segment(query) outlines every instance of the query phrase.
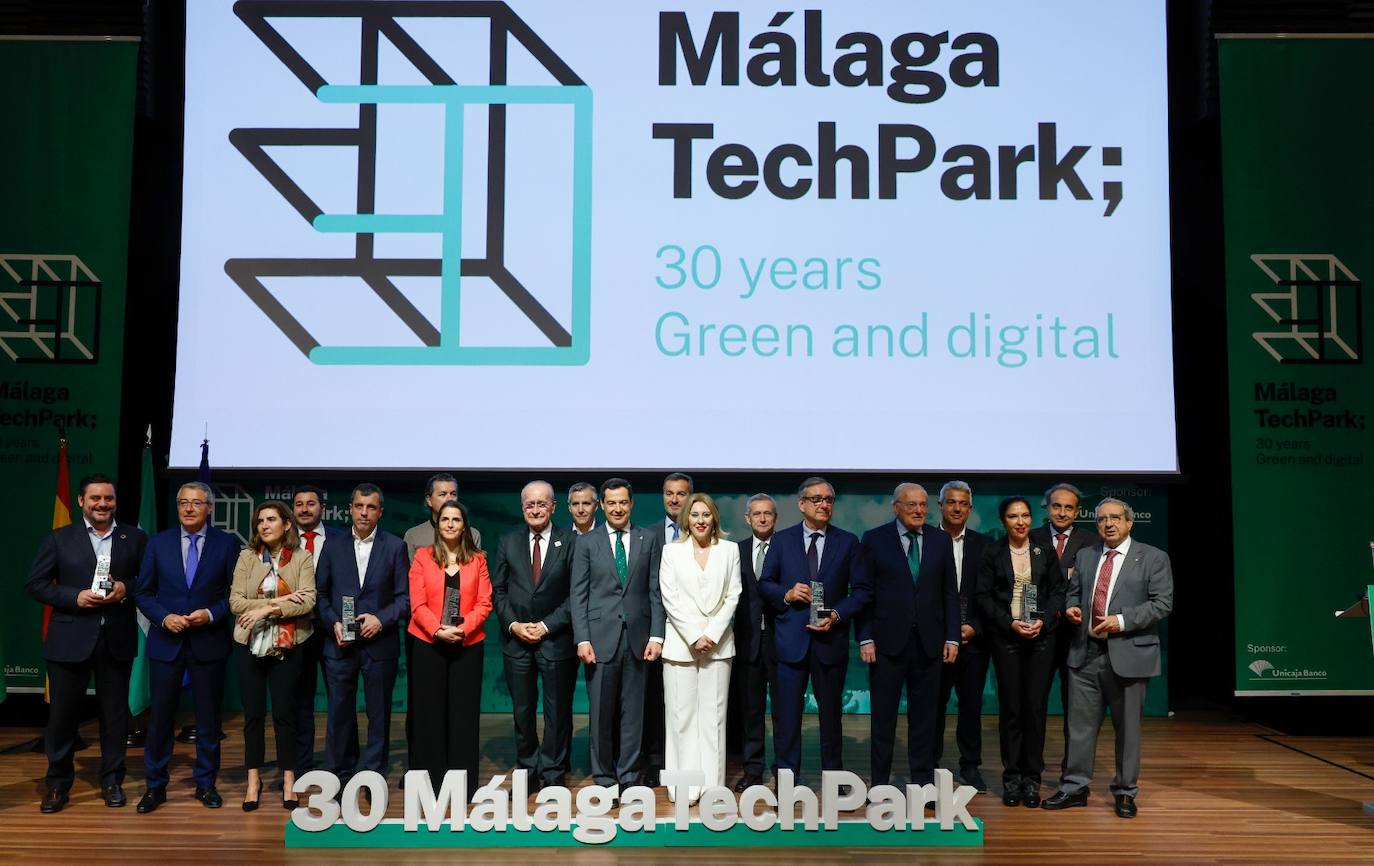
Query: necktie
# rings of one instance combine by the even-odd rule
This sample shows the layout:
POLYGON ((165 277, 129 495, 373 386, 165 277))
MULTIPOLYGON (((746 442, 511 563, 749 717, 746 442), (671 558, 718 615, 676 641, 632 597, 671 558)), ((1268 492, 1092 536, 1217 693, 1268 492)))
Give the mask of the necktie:
POLYGON ((616 538, 614 554, 615 558, 615 565, 619 580, 622 586, 625 584, 628 570, 627 555, 625 546, 623 541, 624 531, 618 529, 615 533, 616 538))
POLYGON ((1102 565, 1099 571, 1093 597, 1091 626, 1096 627, 1101 620, 1105 618, 1109 589, 1113 567, 1112 562, 1113 558, 1119 552, 1109 548, 1105 553, 1102 565))
POLYGON ((907 555, 908 564, 914 584, 919 582, 920 556, 920 534, 913 531, 907 533, 909 543, 907 555))
POLYGON ((315 550, 315 538, 318 532, 311 530, 304 533, 306 550, 313 554, 315 550))
POLYGON ((809 579, 813 582, 817 580, 819 568, 819 553, 817 545, 819 539, 822 537, 820 532, 812 532, 809 537, 810 541, 806 554, 809 574, 809 579))
POLYGON ((194 534, 189 536, 189 541, 185 565, 185 572, 186 584, 188 588, 192 585, 198 565, 198 546, 199 534, 194 534))
POLYGON ((680 537, 680 527, 675 521, 672 525, 672 541, 678 541, 680 537))
POLYGON ((531 569, 532 581, 533 585, 537 587, 540 579, 542 565, 542 561, 540 545, 541 537, 538 533, 534 535, 531 569))
MULTIPOLYGON (((760 578, 766 554, 768 542, 756 542, 755 546, 754 569, 754 577, 756 582, 760 578)), ((766 615, 761 613, 760 620, 760 631, 766 629, 766 615)))
POLYGON ((1066 542, 1066 534, 1062 532, 1056 533, 1056 546, 1055 546, 1057 557, 1062 558, 1066 542))

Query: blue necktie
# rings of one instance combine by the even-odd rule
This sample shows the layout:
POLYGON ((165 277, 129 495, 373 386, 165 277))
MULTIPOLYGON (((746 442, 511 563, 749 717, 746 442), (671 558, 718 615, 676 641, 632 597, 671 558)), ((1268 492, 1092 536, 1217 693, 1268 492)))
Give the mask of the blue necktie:
POLYGON ((680 529, 678 524, 675 521, 672 525, 672 541, 675 541, 679 540, 680 534, 680 529))
POLYGON ((200 534, 194 534, 189 537, 188 549, 186 558, 185 569, 186 584, 189 589, 193 582, 198 565, 199 558, 197 545, 200 534))

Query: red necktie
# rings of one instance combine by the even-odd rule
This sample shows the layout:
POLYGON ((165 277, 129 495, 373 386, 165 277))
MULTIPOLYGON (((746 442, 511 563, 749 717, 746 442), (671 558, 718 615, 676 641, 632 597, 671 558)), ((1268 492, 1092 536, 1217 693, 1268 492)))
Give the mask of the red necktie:
POLYGON ((1119 553, 1113 549, 1108 549, 1105 553, 1103 561, 1099 571, 1093 597, 1091 625, 1095 628, 1106 616, 1106 611, 1108 595, 1112 572, 1112 558, 1119 553))
POLYGON ((1062 532, 1056 534, 1057 541, 1055 546, 1057 557, 1062 558, 1066 542, 1066 534, 1062 532))
POLYGON ((533 585, 537 587, 539 582, 542 565, 542 560, 540 546, 541 535, 537 534, 534 537, 531 571, 533 585))
POLYGON ((317 534, 316 531, 311 530, 304 533, 306 550, 313 554, 315 549, 314 541, 317 534))

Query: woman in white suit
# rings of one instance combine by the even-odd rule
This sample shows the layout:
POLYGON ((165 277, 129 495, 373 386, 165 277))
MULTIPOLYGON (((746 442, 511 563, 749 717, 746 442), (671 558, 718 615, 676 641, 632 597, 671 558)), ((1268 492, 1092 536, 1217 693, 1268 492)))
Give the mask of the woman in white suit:
MULTIPOLYGON (((665 770, 702 770, 705 788, 725 784, 726 711, 731 665, 735 650, 731 624, 741 589, 738 545, 721 540, 719 512, 711 497, 701 492, 691 495, 679 518, 685 531, 679 541, 664 546, 661 562, 660 588, 668 625, 662 655, 667 728, 665 770)), ((702 789, 692 786, 687 793, 690 803, 698 800, 702 789)), ((669 795, 675 802, 677 792, 670 787, 669 795)))

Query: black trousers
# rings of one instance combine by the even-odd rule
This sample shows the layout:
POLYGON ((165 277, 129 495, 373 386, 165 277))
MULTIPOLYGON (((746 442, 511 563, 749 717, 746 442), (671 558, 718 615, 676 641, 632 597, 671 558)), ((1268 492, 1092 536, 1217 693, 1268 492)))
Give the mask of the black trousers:
POLYGON ((306 641, 296 646, 294 652, 299 654, 298 679, 294 695, 296 744, 295 770, 298 777, 314 768, 316 700, 326 628, 321 621, 315 620, 313 633, 306 641))
POLYGON ((126 743, 128 731, 128 695, 133 659, 114 659, 107 650, 105 638, 102 632, 90 657, 80 662, 47 661, 50 696, 49 718, 44 737, 44 746, 48 761, 46 784, 64 791, 71 789, 74 779, 74 756, 86 688, 94 671, 98 703, 101 749, 100 782, 102 787, 122 783, 126 772, 126 743))
POLYGON ((907 693, 907 742, 909 777, 912 784, 928 784, 933 783, 936 751, 935 736, 936 711, 943 660, 941 656, 929 657, 922 648, 914 630, 904 649, 894 654, 884 653, 880 648, 870 669, 871 735, 871 785, 889 784, 895 744, 895 735, 900 701, 904 685, 907 693))
POLYGON ((742 755, 744 772, 762 777, 766 766, 765 727, 766 706, 768 702, 777 703, 777 668, 776 651, 771 630, 761 635, 759 654, 755 660, 742 662, 737 658, 736 668, 740 670, 743 681, 743 744, 742 755))
POLYGON ((471 645, 432 643, 417 639, 413 643, 411 661, 414 667, 408 672, 413 684, 414 704, 409 708, 412 719, 408 753, 409 769, 428 770, 434 790, 438 790, 448 769, 467 770, 469 798, 478 788, 480 705, 484 650, 484 641, 471 645))
POLYGON ((577 675, 578 661, 576 657, 550 660, 537 650, 523 651, 518 655, 504 654, 504 671, 513 706, 513 716, 518 768, 529 770, 534 782, 552 785, 562 785, 569 770, 572 735, 572 707, 577 675), (539 706, 541 682, 543 694, 544 737, 541 743, 536 722, 536 711, 539 706))
POLYGON ((1048 696, 1054 672, 1054 634, 1031 639, 998 635, 990 641, 997 676, 1000 711, 999 731, 1004 790, 1019 790, 1025 787, 1039 787, 1044 768, 1044 749, 1048 696))
POLYGON ((1072 673, 1067 663, 1067 658, 1078 627, 1062 618, 1051 639, 1055 642, 1055 667, 1060 685, 1061 693, 1064 754, 1061 763, 1061 778, 1068 773, 1069 709, 1072 673))
POLYGON ((234 652, 238 671, 243 711, 245 759, 244 764, 247 769, 260 769, 265 763, 265 720, 268 710, 268 693, 270 689, 277 762, 282 771, 294 770, 299 756, 296 735, 296 693, 299 685, 303 655, 297 647, 278 657, 256 657, 246 645, 235 643, 234 652))
POLYGON ((788 769, 799 777, 802 757, 801 735, 806 689, 809 681, 816 704, 820 733, 820 755, 822 771, 843 769, 842 751, 843 743, 842 717, 847 663, 831 665, 819 662, 813 645, 801 662, 793 663, 779 660, 776 670, 777 675, 776 700, 773 704, 773 727, 775 762, 777 769, 788 769))
POLYGON ((982 746, 981 723, 983 695, 990 661, 984 642, 971 642, 961 645, 955 664, 942 666, 940 688, 936 716, 936 763, 942 758, 946 723, 946 715, 951 692, 958 697, 958 716, 956 728, 956 741, 959 752, 959 765, 961 770, 976 770, 982 763, 982 746))

